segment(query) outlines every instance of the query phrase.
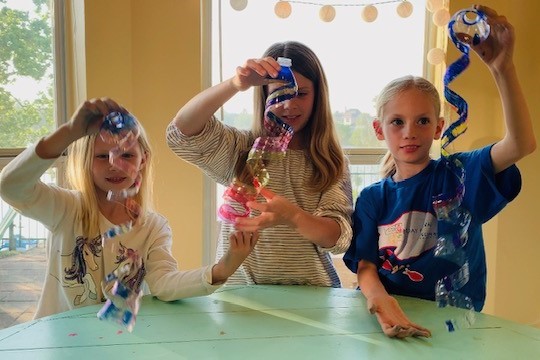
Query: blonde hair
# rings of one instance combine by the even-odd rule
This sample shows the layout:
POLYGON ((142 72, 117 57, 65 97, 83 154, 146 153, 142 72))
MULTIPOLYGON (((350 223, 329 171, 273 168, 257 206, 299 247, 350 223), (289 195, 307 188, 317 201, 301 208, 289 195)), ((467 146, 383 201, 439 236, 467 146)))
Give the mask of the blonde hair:
MULTIPOLYGON (((314 167, 314 176, 307 185, 313 191, 324 191, 339 180, 344 173, 345 157, 336 134, 330 105, 327 81, 323 68, 318 58, 312 50, 302 43, 291 41, 272 44, 266 51, 263 56, 270 56, 276 59, 280 57, 286 57, 292 59, 292 69, 313 82, 315 97, 311 116, 303 131, 307 142, 305 150, 314 167)), ((268 95, 268 85, 254 88, 254 120, 252 128, 255 137, 262 136, 265 106, 268 95)))
MULTIPOLYGON (((99 229, 99 209, 95 186, 93 181, 92 170, 92 165, 94 157, 94 147, 96 138, 99 134, 94 134, 79 139, 70 145, 68 152, 66 170, 66 179, 71 189, 80 191, 82 200, 80 212, 80 217, 76 220, 81 222, 83 227, 83 234, 90 238, 98 235, 106 229, 99 229)), ((146 213, 153 210, 153 191, 152 187, 153 175, 153 171, 152 150, 146 133, 143 127, 139 124, 140 134, 138 138, 138 142, 142 153, 146 155, 146 161, 141 170, 141 183, 139 191, 133 198, 141 207, 140 216, 139 221, 143 222, 146 213)))
MULTIPOLYGON (((409 75, 392 80, 392 81, 385 86, 378 96, 375 106, 377 113, 377 119, 382 119, 384 106, 390 101, 405 90, 414 89, 421 91, 431 99, 437 116, 440 116, 441 110, 441 103, 440 96, 435 86, 425 78, 409 75)), ((396 167, 394 159, 391 153, 388 151, 381 160, 381 168, 380 173, 383 178, 390 177, 394 175, 396 171, 396 167)))

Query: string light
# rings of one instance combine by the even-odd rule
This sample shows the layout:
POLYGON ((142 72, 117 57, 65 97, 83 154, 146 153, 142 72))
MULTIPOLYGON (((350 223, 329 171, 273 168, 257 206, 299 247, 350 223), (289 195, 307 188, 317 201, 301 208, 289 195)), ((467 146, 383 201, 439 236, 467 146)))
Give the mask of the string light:
MULTIPOLYGON (((378 16, 378 10, 376 6, 397 3, 396 14, 402 18, 407 18, 413 13, 413 5, 408 0, 384 0, 361 4, 357 3, 340 3, 331 5, 320 2, 297 0, 280 0, 275 3, 274 10, 275 15, 282 19, 288 18, 292 12, 292 4, 319 6, 319 17, 322 22, 332 22, 336 16, 336 8, 341 7, 362 7, 360 15, 363 21, 370 23, 375 21, 378 16)), ((426 9, 432 13, 432 21, 437 27, 442 27, 447 25, 451 17, 444 0, 426 0, 426 9)), ((445 51, 439 48, 432 48, 427 55, 427 60, 430 64, 435 65, 443 64, 446 56, 445 51)), ((242 11, 248 6, 248 0, 230 0, 230 4, 233 9, 237 11, 242 11)))
POLYGON ((247 6, 248 0, 230 0, 230 4, 233 9, 237 11, 241 11, 245 9, 247 6))
POLYGON ((336 13, 334 7, 331 5, 324 5, 326 6, 322 6, 319 12, 319 16, 322 21, 327 22, 331 22, 335 17, 336 13))
POLYGON ((287 1, 280 1, 275 4, 274 11, 276 15, 277 16, 284 19, 290 16, 291 12, 292 12, 292 8, 289 2, 287 1))
POLYGON ((375 21, 378 15, 378 11, 376 7, 373 5, 368 5, 363 8, 361 15, 362 19, 366 22, 371 22, 375 21))
MULTIPOLYGON (((395 3, 399 3, 396 9, 398 15, 403 18, 409 17, 413 11, 413 6, 408 0, 385 0, 361 4, 355 3, 325 4, 321 2, 316 2, 297 0, 278 0, 274 7, 274 12, 277 17, 284 19, 288 18, 292 12, 292 4, 307 5, 320 6, 319 15, 320 21, 329 22, 333 21, 336 15, 336 7, 362 7, 361 17, 364 21, 369 22, 375 21, 378 15, 378 11, 375 5, 383 5, 395 3)), ((247 7, 248 0, 230 0, 230 5, 234 10, 241 11, 247 7)), ((439 5, 435 4, 432 8, 439 5)), ((436 2, 440 0, 431 0, 436 2)))
POLYGON ((433 13, 433 21, 436 26, 442 27, 447 25, 451 17, 451 16, 447 9, 443 8, 440 9, 433 13))
POLYGON ((413 7, 411 3, 407 1, 402 1, 398 6, 396 10, 399 16, 403 18, 409 17, 412 13, 413 9, 413 7))
POLYGON ((445 60, 445 55, 446 57, 444 50, 443 50, 439 48, 432 48, 427 54, 427 60, 430 64, 434 65, 443 64, 445 60))
POLYGON ((444 0, 427 0, 426 4, 426 8, 431 12, 434 13, 440 9, 444 8, 444 0))

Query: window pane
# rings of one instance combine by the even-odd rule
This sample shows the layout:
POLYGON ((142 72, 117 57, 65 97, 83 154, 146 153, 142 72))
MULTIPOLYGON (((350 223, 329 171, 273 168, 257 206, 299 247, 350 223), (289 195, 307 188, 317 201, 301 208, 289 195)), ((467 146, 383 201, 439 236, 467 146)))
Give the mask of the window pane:
MULTIPOLYGON (((228 1, 212 0, 212 84, 216 84, 234 75, 236 67, 243 64, 247 59, 260 57, 269 45, 275 42, 290 40, 300 41, 311 47, 319 57, 327 75, 333 116, 340 141, 349 154, 353 199, 355 199, 363 188, 379 180, 379 160, 386 151, 385 143, 376 139, 371 125, 375 114, 374 102, 382 87, 392 79, 409 74, 423 76, 426 32, 426 0, 408 0, 414 6, 411 16, 404 18, 397 16, 396 9, 400 2, 376 3, 378 15, 375 21, 369 23, 362 20, 361 15, 363 6, 352 6, 353 2, 328 2, 328 4, 349 4, 349 6, 335 6, 336 14, 335 19, 327 24, 319 19, 320 4, 313 2, 291 2, 292 14, 286 19, 278 18, 274 12, 275 0, 248 1, 247 7, 241 11, 234 10, 228 1)), ((249 90, 236 95, 223 106, 218 116, 224 122, 239 128, 247 129, 251 126, 253 110, 253 90, 249 90)), ((338 269, 344 287, 355 287, 355 275, 351 276, 341 265, 338 269)), ((216 206, 222 204, 223 187, 218 185, 216 189, 216 206)), ((212 234, 210 241, 215 241, 217 234, 212 234)), ((338 255, 335 263, 343 265, 338 255)))
MULTIPOLYGON (((409 0, 415 9, 410 17, 402 18, 397 15, 396 8, 399 2, 377 4, 378 16, 374 22, 368 23, 361 19, 362 6, 335 6, 336 18, 328 24, 319 19, 320 5, 291 2, 292 14, 286 19, 278 18, 273 11, 276 1, 270 0, 249 1, 247 7, 242 11, 233 10, 228 1, 213 0, 213 84, 218 83, 232 76, 236 67, 243 64, 248 58, 260 57, 269 45, 277 41, 297 40, 311 47, 320 59, 328 78, 332 108, 337 130, 343 146, 359 148, 375 147, 384 148, 384 143, 377 140, 373 134, 371 123, 374 113, 373 101, 384 85, 394 78, 408 74, 423 75, 425 27, 425 0, 409 0), (219 12, 221 12, 221 23, 219 23, 219 12)), ((250 126, 253 103, 252 91, 246 91, 235 96, 225 104, 223 121, 238 127, 246 128, 250 126)))
MULTIPOLYGON (((2 200, 0 198, 0 251, 6 252, 7 251, 23 252, 36 247, 44 247, 48 232, 42 224, 32 219, 27 218, 21 215, 2 200)), ((41 181, 48 184, 52 184, 56 183, 56 168, 51 168, 41 177, 41 181)))
MULTIPOLYGON (((46 254, 46 241, 49 233, 42 224, 36 221, 22 216, 0 199, 0 329, 31 320, 34 315, 45 275, 47 259, 46 254)), ((45 183, 56 183, 56 168, 50 168, 40 179, 45 183)))
POLYGON ((34 142, 54 128, 53 113, 53 76, 51 22, 51 13, 48 0, 33 1, 29 0, 8 0, 0 2, 0 22, 1 26, 0 37, 0 148, 23 148, 34 142))
MULTIPOLYGON (((0 168, 23 149, 54 129, 54 76, 52 24, 53 12, 50 7, 53 2, 48 0, 2 0, 0 4, 0 168)), ((48 232, 41 223, 20 215, 0 199, 0 329, 32 319, 40 295, 46 267, 46 244, 48 232)), ((41 177, 44 183, 57 183, 57 168, 51 168, 41 177)))
POLYGON ((376 165, 371 164, 369 165, 351 165, 349 166, 351 178, 352 189, 353 195, 353 199, 356 199, 362 189, 380 180, 380 176, 379 171, 380 167, 377 163, 376 165))

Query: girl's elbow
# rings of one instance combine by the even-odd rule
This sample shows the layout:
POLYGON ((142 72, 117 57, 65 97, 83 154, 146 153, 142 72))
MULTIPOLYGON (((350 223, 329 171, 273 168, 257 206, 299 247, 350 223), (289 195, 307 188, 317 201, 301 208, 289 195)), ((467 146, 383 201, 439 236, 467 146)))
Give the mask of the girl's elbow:
POLYGON ((518 143, 514 146, 516 146, 513 152, 515 154, 516 158, 516 162, 526 157, 536 151, 537 145, 536 139, 533 137, 529 138, 531 139, 523 139, 518 143))
POLYGON ((178 300, 178 298, 174 297, 174 296, 173 292, 165 290, 166 289, 158 289, 160 290, 150 288, 150 291, 151 295, 162 301, 167 302, 178 300))
POLYGON ((166 302, 171 302, 177 300, 177 299, 171 297, 166 295, 154 295, 155 297, 161 301, 166 302))
POLYGON ((4 179, 0 177, 0 199, 1 199, 8 204, 12 205, 13 203, 17 201, 21 194, 22 195, 29 192, 21 192, 19 188, 13 183, 9 181, 4 181, 4 179))
POLYGON ((536 140, 537 139, 533 138, 531 140, 527 142, 522 144, 520 147, 520 154, 519 158, 521 159, 531 154, 536 151, 537 145, 536 140))
POLYGON ((528 151, 529 151, 527 155, 531 154, 536 151, 537 147, 536 137, 535 139, 534 136, 528 147, 528 151))

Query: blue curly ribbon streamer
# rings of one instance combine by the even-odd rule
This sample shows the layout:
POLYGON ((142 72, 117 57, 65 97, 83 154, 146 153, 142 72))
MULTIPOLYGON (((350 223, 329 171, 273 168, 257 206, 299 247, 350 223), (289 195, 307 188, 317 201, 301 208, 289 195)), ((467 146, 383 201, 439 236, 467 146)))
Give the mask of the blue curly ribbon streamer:
MULTIPOLYGON (((441 154, 446 157, 448 157, 450 153, 446 149, 454 140, 465 132, 467 128, 466 122, 468 115, 468 104, 462 97, 448 87, 448 84, 451 82, 467 68, 470 62, 469 55, 469 47, 464 46, 458 42, 458 48, 463 54, 460 58, 450 65, 447 70, 444 77, 444 95, 448 102, 453 105, 455 110, 459 116, 457 120, 451 124, 445 131, 441 140, 441 154)), ((459 41, 456 38, 455 41, 459 41)))
MULTIPOLYGON (((137 140, 140 133, 139 125, 135 117, 131 114, 116 112, 110 112, 105 118, 100 129, 100 135, 103 141, 116 145, 109 151, 109 161, 112 166, 124 172, 135 181, 132 187, 118 191, 109 190, 107 194, 107 200, 123 203, 132 219, 128 222, 113 226, 102 234, 102 246, 104 247, 107 240, 130 231, 140 214, 140 206, 132 197, 136 195, 139 190, 141 178, 139 170, 121 157, 123 153, 138 144, 137 140)), ((108 299, 97 314, 98 319, 112 321, 126 328, 130 333, 133 329, 139 308, 142 291, 138 288, 134 288, 124 281, 126 276, 138 272, 143 263, 136 254, 131 254, 133 262, 128 266, 124 266, 105 276, 105 280, 108 290, 102 289, 108 299)))
POLYGON ((474 46, 489 36, 489 26, 486 21, 486 15, 475 9, 466 9, 458 12, 453 16, 448 25, 449 35, 454 44, 463 55, 448 67, 444 77, 444 94, 447 101, 453 106, 459 117, 444 131, 441 141, 441 154, 447 170, 451 175, 450 180, 457 182, 455 194, 440 194, 433 197, 433 204, 438 220, 439 237, 434 251, 434 256, 451 261, 459 267, 457 271, 437 281, 435 289, 435 298, 439 307, 454 306, 469 310, 462 319, 449 319, 444 322, 448 331, 452 332, 462 327, 469 327, 475 322, 475 314, 473 304, 470 298, 458 291, 469 281, 469 264, 464 248, 468 239, 468 229, 471 219, 471 213, 461 205, 465 192, 465 171, 463 165, 458 159, 451 156, 447 148, 453 141, 467 130, 468 104, 462 97, 449 88, 449 84, 468 67, 470 60, 469 55, 471 42, 474 46))

